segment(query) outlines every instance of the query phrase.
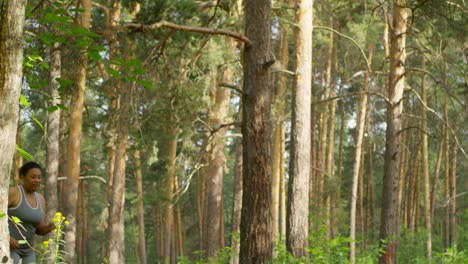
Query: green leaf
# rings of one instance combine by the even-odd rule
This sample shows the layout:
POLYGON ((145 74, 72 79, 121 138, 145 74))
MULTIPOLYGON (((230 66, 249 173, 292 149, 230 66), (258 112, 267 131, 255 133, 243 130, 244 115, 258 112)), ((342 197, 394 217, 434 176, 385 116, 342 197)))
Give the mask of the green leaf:
POLYGON ((99 51, 93 50, 88 50, 88 55, 91 59, 95 61, 99 61, 101 58, 100 53, 99 55, 99 51))
POLYGON ((144 69, 140 68, 136 68, 138 69, 135 69, 132 73, 136 75, 141 75, 145 73, 144 69))
POLYGON ((38 20, 41 22, 46 23, 60 22, 64 23, 68 23, 68 18, 63 16, 52 13, 47 13, 45 16, 38 20))
POLYGON ((18 243, 21 245, 27 244, 27 241, 25 240, 18 240, 18 243))
POLYGON ((67 111, 68 109, 65 105, 61 104, 57 104, 58 107, 62 110, 63 110, 67 111))
POLYGON ((3 217, 7 216, 6 215, 4 212, 0 212, 0 218, 3 217))
POLYGON ((50 106, 52 107, 48 107, 47 110, 49 112, 53 112, 59 109, 59 107, 57 106, 50 106))
POLYGON ((152 89, 153 87, 153 82, 148 80, 138 80, 136 81, 144 87, 148 89, 152 89))
POLYGON ((142 62, 140 60, 136 59, 131 59, 127 61, 126 65, 129 67, 136 67, 141 68, 142 64, 142 62))
POLYGON ((45 130, 44 126, 43 125, 35 116, 31 116, 31 117, 39 127, 43 130, 45 130))
POLYGON ((57 78, 56 78, 56 80, 59 84, 61 89, 62 88, 65 88, 73 84, 75 82, 72 80, 57 78))
POLYGON ((26 151, 21 148, 17 145, 16 144, 16 149, 20 155, 24 158, 29 161, 32 161, 33 160, 33 156, 26 151))
POLYGON ((30 105, 30 104, 27 100, 25 96, 22 94, 20 96, 20 101, 23 106, 29 107, 30 105))
POLYGON ((117 71, 109 67, 106 68, 106 69, 108 73, 112 75, 112 76, 116 78, 120 77, 120 73, 117 71))
POLYGON ((19 220, 19 218, 15 216, 11 216, 12 221, 16 224, 21 223, 22 222, 20 218, 19 220))

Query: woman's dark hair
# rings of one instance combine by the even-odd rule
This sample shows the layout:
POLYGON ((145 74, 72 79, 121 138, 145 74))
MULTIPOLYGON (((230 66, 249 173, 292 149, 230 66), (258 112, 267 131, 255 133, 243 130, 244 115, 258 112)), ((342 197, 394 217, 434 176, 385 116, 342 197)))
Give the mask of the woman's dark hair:
POLYGON ((31 169, 38 168, 42 173, 42 168, 38 163, 34 162, 27 162, 21 167, 19 171, 21 177, 22 176, 26 176, 27 172, 31 169))

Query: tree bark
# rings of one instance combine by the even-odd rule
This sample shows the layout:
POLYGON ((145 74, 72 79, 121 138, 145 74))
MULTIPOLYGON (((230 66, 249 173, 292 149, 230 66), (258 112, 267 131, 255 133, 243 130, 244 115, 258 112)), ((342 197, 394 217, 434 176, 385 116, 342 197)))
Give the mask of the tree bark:
MULTIPOLYGON (((210 143, 210 150, 208 162, 206 185, 205 189, 207 202, 204 234, 204 252, 206 257, 215 257, 217 253, 221 248, 221 223, 222 209, 223 179, 224 174, 225 158, 224 150, 225 148, 226 128, 220 128, 213 136, 210 143)), ((232 74, 228 68, 220 72, 216 70, 213 75, 212 94, 213 108, 210 112, 210 117, 209 124, 211 128, 216 129, 226 122, 229 112, 229 108, 231 89, 219 86, 219 83, 232 83, 232 74)), ((225 38, 225 46, 233 56, 235 46, 232 39, 225 38)))
MULTIPOLYGON (((425 106, 427 99, 427 90, 425 78, 425 73, 423 73, 421 81, 421 98, 423 106, 421 108, 421 124, 422 130, 421 134, 422 142, 422 164, 424 183, 424 214, 425 226, 427 234, 426 247, 426 255, 430 264, 432 261, 432 229, 431 206, 431 196, 430 198, 431 190, 430 184, 429 165, 429 161, 428 138, 427 133, 428 129, 427 120, 427 112, 425 106)), ((425 56, 422 56, 422 68, 425 72, 426 66, 426 61, 425 56)))
MULTIPOLYGON (((86 50, 88 49, 84 47, 80 50, 77 69, 75 76, 75 84, 72 95, 70 110, 70 121, 68 167, 68 173, 66 183, 68 187, 65 208, 66 216, 69 222, 65 235, 65 250, 68 254, 66 256, 66 262, 71 263, 75 256, 77 225, 77 211, 78 191, 80 171, 80 158, 83 114, 86 85, 88 58, 86 50)), ((91 8, 91 0, 81 0, 81 7, 83 11, 81 14, 81 19, 79 25, 86 29, 90 28, 91 8)))
POLYGON ((145 233, 145 225, 143 197, 143 181, 141 167, 141 159, 140 150, 136 149, 134 152, 135 171, 136 181, 137 203, 137 207, 138 229, 138 251, 140 256, 141 264, 146 264, 147 262, 146 246, 145 233))
MULTIPOLYGON (((275 109, 274 126, 272 140, 272 218, 272 241, 276 242, 279 239, 286 239, 280 235, 280 213, 281 182, 285 181, 281 179, 282 171, 285 165, 282 163, 284 152, 281 150, 283 149, 282 132, 284 125, 285 106, 287 82, 287 75, 279 73, 278 78, 276 93, 274 96, 274 111, 275 109)), ((279 59, 281 67, 285 67, 289 64, 288 43, 288 25, 284 22, 280 22, 281 24, 279 50, 279 59)), ((288 4, 289 0, 283 1, 288 4)), ((285 11, 282 15, 287 15, 285 11)))
POLYGON ((271 57, 271 0, 259 0, 255 1, 246 1, 244 6, 245 14, 245 34, 253 43, 244 47, 244 92, 242 98, 243 109, 242 113, 243 157, 243 199, 242 203, 240 263, 246 264, 253 263, 270 263, 272 259, 271 220, 271 141, 269 136, 271 129, 271 113, 270 109, 271 99, 269 69, 273 61, 271 57))
POLYGON ((242 204, 242 173, 243 169, 242 160, 242 139, 238 138, 236 141, 236 159, 234 171, 234 181, 233 202, 232 215, 231 232, 232 236, 231 243, 232 252, 233 252, 230 262, 232 264, 239 264, 239 259, 240 243, 239 239, 240 229, 241 216, 242 204))
MULTIPOLYGON (((355 159, 353 169, 352 191, 350 205, 351 203, 350 214, 350 237, 351 241, 350 246, 350 263, 353 264, 355 263, 355 255, 356 225, 356 212, 358 192, 359 180, 359 175, 361 168, 362 163, 361 158, 363 155, 363 144, 366 121, 368 96, 367 93, 369 89, 370 72, 366 72, 366 73, 363 85, 363 93, 360 99, 359 103, 357 121, 355 140, 356 140, 355 153, 354 152, 355 159)), ((371 43, 368 48, 368 56, 370 62, 372 60, 373 52, 373 46, 371 43)), ((363 180, 360 185, 364 185, 363 180)))
MULTIPOLYGON (((448 103, 445 99, 444 106, 444 118, 445 122, 444 133, 445 138, 444 139, 444 197, 444 201, 450 201, 450 134, 448 126, 449 122, 448 109, 448 103)), ((445 237, 444 244, 446 249, 450 248, 451 245, 450 240, 450 206, 445 206, 444 222, 445 232, 444 231, 445 237)))
POLYGON ((46 218, 49 222, 53 218, 58 209, 58 196, 57 181, 59 170, 59 165, 60 153, 59 149, 60 137, 60 118, 61 110, 57 105, 61 103, 59 92, 58 90, 59 86, 57 79, 61 77, 61 55, 59 43, 55 43, 50 49, 49 77, 50 79, 49 90, 49 94, 51 98, 50 106, 57 108, 52 112, 48 112, 47 121, 47 130, 46 165, 46 174, 45 199, 47 202, 47 207, 46 218))
MULTIPOLYGON (((2 120, 0 127, 0 151, 1 155, 0 162, 0 212, 6 213, 8 205, 8 195, 10 175, 15 148, 15 143, 19 113, 19 102, 21 87, 23 59, 23 29, 25 21, 25 14, 26 0, 9 0, 1 2, 0 11, 0 120, 2 120)), ((0 257, 2 261, 7 262, 10 257, 8 224, 7 217, 0 217, 0 257)))
POLYGON ((387 109, 386 118, 387 122, 385 151, 384 158, 384 174, 383 183, 381 223, 380 232, 380 239, 387 241, 384 249, 384 253, 379 259, 379 264, 396 263, 396 258, 397 244, 396 237, 398 234, 397 204, 399 180, 399 166, 401 151, 400 133, 402 126, 401 115, 403 111, 403 106, 402 102, 405 78, 406 42, 406 34, 408 11, 406 7, 406 0, 396 0, 393 9, 393 21, 390 33, 391 44, 390 47, 390 67, 388 91, 389 102, 387 102, 387 109))
MULTIPOLYGON (((16 151, 14 155, 13 168, 13 186, 17 186, 19 183, 19 169, 21 168, 23 161, 22 163, 23 158, 22 157, 18 151, 16 151)), ((19 108, 18 117, 17 127, 16 138, 16 145, 21 146, 21 108, 19 108)))
POLYGON ((457 228, 456 223, 456 211, 457 191, 456 193, 457 185, 456 177, 457 171, 457 161, 458 147, 455 141, 452 148, 452 152, 449 183, 450 183, 449 189, 450 193, 449 208, 449 245, 453 247, 456 243, 456 232, 457 228))
POLYGON ((289 252, 296 258, 307 257, 308 239, 308 219, 309 197, 310 161, 310 135, 311 125, 310 121, 311 113, 312 69, 312 31, 313 1, 309 0, 300 0, 296 2, 295 19, 297 25, 294 32, 295 44, 295 61, 296 65, 292 101, 291 155, 290 164, 290 175, 288 187, 288 213, 287 224, 286 245, 289 252))
POLYGON ((174 128, 169 130, 169 140, 166 142, 167 146, 167 155, 165 158, 167 161, 166 190, 165 196, 167 200, 166 200, 164 208, 164 231, 163 235, 164 243, 164 248, 163 255, 165 263, 175 263, 175 259, 173 259, 173 255, 174 249, 173 245, 174 241, 174 209, 173 204, 174 184, 176 169, 176 153, 177 147, 178 129, 174 128))

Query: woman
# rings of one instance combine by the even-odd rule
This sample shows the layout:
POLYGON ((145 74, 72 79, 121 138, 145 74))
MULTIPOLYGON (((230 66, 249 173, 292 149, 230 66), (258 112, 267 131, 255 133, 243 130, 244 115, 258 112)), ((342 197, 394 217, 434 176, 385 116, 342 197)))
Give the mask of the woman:
POLYGON ((20 167, 20 178, 22 184, 10 188, 9 192, 8 201, 9 230, 10 234, 10 247, 11 257, 15 264, 19 263, 21 259, 23 264, 35 263, 36 258, 34 250, 31 247, 33 240, 34 234, 45 235, 55 229, 55 225, 52 223, 46 224, 44 219, 45 211, 45 201, 43 196, 36 192, 40 186, 42 169, 39 164, 33 162, 29 162, 20 167), (11 217, 17 217, 22 223, 16 224, 11 221, 11 217), (25 239, 28 243, 19 243, 25 239))

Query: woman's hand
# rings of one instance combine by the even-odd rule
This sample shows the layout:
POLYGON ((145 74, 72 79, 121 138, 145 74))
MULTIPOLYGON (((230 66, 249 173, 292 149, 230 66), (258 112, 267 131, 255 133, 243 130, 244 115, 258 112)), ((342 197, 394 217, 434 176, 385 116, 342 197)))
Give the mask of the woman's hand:
POLYGON ((17 240, 10 236, 10 249, 18 249, 19 247, 19 242, 17 240))
POLYGON ((49 233, 55 229, 56 229, 56 227, 54 223, 44 224, 46 223, 42 222, 37 226, 36 227, 36 234, 41 235, 41 236, 45 235, 49 233))

